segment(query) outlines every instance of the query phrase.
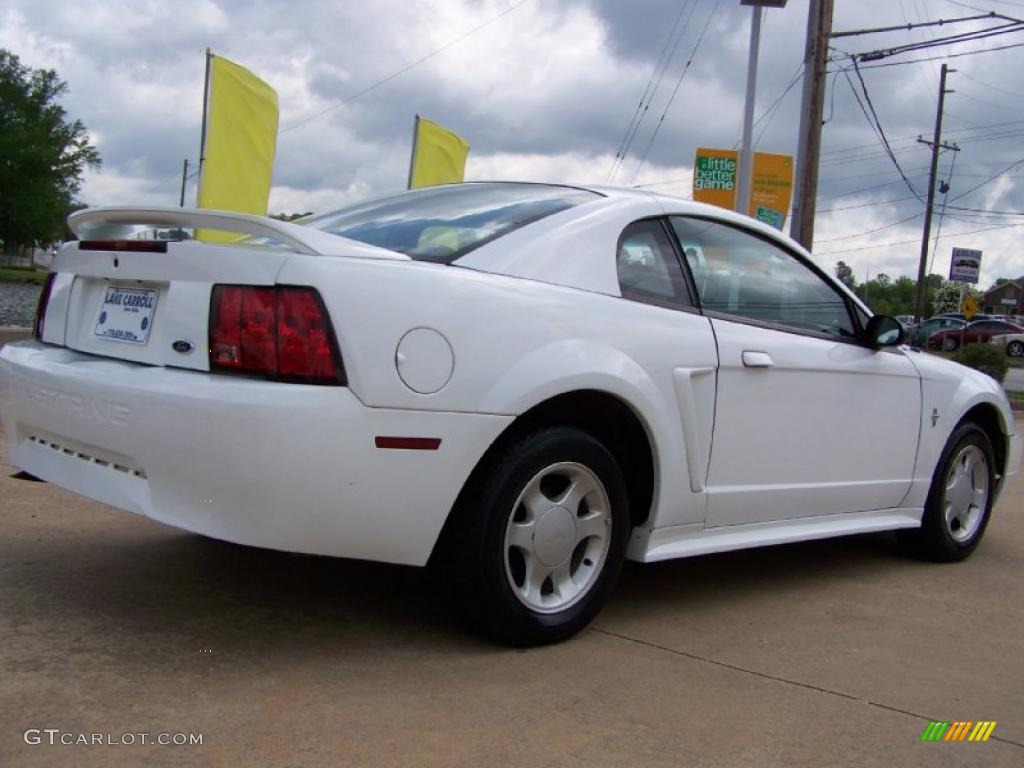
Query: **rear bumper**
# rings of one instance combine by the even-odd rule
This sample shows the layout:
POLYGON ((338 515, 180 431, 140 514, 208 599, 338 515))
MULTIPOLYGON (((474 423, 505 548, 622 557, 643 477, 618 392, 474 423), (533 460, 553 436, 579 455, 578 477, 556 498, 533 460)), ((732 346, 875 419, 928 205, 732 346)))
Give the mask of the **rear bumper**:
POLYGON ((424 565, 463 482, 486 449, 512 419, 504 416, 366 408, 347 388, 286 384, 146 366, 100 358, 34 342, 21 342, 0 348, 0 413, 7 436, 9 463, 63 488, 170 525, 228 541, 272 549, 424 565), (439 450, 391 450, 375 448, 375 436, 440 437, 439 450))

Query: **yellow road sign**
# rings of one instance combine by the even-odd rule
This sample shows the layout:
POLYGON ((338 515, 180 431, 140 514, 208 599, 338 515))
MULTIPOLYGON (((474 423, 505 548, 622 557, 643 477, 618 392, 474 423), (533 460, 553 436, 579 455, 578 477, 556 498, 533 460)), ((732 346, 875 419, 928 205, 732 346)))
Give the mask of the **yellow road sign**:
POLYGON ((970 320, 973 316, 979 312, 980 308, 978 301, 974 298, 969 296, 964 299, 962 306, 962 312, 967 320, 970 320))

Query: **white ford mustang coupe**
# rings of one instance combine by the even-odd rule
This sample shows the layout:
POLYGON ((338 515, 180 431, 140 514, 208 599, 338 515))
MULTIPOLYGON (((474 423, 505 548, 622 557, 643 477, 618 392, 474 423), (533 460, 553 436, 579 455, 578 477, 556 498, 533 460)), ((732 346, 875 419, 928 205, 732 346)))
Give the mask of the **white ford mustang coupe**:
POLYGON ((91 209, 73 214, 69 223, 80 239, 60 250, 41 298, 34 338, 0 350, 0 404, 11 464, 71 491, 206 536, 259 547, 416 565, 437 564, 472 622, 492 637, 518 645, 558 641, 585 627, 605 600, 625 558, 646 561, 888 529, 934 560, 959 560, 977 548, 1004 479, 1019 470, 1022 444, 1001 386, 984 375, 900 345, 903 329, 895 319, 874 315, 795 243, 772 229, 727 211, 644 192, 519 183, 467 183, 408 192, 311 218, 302 225, 225 212, 150 208, 91 209), (232 242, 132 239, 139 225, 234 232, 232 242))

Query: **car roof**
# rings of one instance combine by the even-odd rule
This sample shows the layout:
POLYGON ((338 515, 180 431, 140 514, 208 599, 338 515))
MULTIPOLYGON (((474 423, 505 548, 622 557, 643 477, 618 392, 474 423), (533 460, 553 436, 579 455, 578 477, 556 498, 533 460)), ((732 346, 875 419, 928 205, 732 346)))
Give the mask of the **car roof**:
POLYGON ((594 199, 545 217, 484 244, 452 262, 456 266, 613 295, 620 295, 615 257, 619 238, 626 226, 640 219, 674 215, 701 217, 742 228, 796 252, 816 266, 826 278, 865 312, 872 314, 859 298, 833 277, 830 267, 780 231, 754 219, 726 209, 644 189, 631 189, 581 184, 560 184, 568 187, 597 193, 594 199))

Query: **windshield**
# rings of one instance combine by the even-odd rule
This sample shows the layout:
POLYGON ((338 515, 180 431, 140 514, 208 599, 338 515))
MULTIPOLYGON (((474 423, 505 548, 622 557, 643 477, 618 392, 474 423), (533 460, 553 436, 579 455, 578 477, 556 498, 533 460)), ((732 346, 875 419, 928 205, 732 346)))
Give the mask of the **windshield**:
POLYGON ((534 221, 600 197, 597 193, 571 187, 526 183, 485 183, 473 182, 418 189, 305 219, 299 223, 340 236, 403 253, 417 260, 450 263, 475 248, 534 221))

